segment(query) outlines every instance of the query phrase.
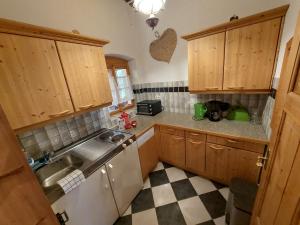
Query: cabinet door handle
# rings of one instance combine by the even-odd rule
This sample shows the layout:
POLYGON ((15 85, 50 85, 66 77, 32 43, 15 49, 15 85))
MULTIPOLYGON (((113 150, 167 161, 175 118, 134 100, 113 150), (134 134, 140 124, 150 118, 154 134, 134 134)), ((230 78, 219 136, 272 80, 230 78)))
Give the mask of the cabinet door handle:
POLYGON ((111 169, 113 169, 113 165, 112 164, 108 164, 108 167, 111 169))
POLYGON ((185 138, 181 137, 173 137, 174 140, 183 140, 185 138))
POLYGON ((95 106, 94 104, 89 104, 91 105, 79 106, 80 107, 78 108, 82 110, 91 108, 95 106))
POLYGON ((213 145, 209 145, 210 148, 217 150, 223 150, 225 148, 215 146, 213 145))
POLYGON ((229 89, 235 90, 240 89, 244 89, 244 87, 242 86, 238 87, 226 87, 229 89))
POLYGON ((234 140, 228 139, 227 138, 227 142, 232 143, 237 143, 239 142, 234 140))
POLYGON ((65 115, 70 113, 70 110, 66 110, 59 113, 53 114, 51 114, 48 116, 51 118, 53 118, 65 115))
POLYGON ((202 134, 194 133, 188 133, 192 136, 200 136, 202 134))
POLYGON ((216 87, 208 87, 204 89, 208 90, 218 90, 220 88, 216 87))
POLYGON ((104 176, 106 173, 107 172, 103 169, 102 168, 101 172, 104 176))
POLYGON ((190 143, 195 144, 201 144, 204 143, 200 141, 198 142, 194 142, 196 141, 189 140, 190 143))

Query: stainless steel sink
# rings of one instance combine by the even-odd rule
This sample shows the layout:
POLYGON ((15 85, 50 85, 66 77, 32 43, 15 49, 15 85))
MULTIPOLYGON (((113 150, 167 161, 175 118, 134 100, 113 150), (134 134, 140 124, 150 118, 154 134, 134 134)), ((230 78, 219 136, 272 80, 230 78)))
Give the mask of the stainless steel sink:
POLYGON ((69 155, 64 155, 62 158, 58 159, 51 163, 43 167, 36 171, 36 175, 40 183, 44 189, 48 189, 56 185, 57 181, 58 181, 70 173, 79 168, 83 165, 83 160, 71 154, 67 154, 69 155))

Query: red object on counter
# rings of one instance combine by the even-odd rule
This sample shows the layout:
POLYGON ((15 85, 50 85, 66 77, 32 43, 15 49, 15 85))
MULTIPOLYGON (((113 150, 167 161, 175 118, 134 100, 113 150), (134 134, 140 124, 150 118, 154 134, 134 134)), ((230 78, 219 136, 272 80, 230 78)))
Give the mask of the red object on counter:
POLYGON ((127 112, 122 112, 122 113, 119 118, 123 120, 125 125, 124 126, 125 129, 131 129, 132 127, 136 127, 136 123, 136 121, 133 121, 131 122, 129 118, 129 114, 125 113, 127 112), (133 122, 134 122, 135 122, 134 124, 133 122))

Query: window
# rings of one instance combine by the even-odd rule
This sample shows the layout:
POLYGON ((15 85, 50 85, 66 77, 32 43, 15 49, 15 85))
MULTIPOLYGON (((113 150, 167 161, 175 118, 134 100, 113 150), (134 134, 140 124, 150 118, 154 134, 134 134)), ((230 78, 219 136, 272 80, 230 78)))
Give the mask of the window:
POLYGON ((109 81, 112 93, 113 100, 112 105, 108 108, 112 115, 113 113, 123 111, 123 110, 134 106, 133 102, 134 102, 133 92, 129 76, 129 69, 128 62, 125 60, 119 58, 111 57, 106 57, 106 61, 108 69, 109 75, 109 81))

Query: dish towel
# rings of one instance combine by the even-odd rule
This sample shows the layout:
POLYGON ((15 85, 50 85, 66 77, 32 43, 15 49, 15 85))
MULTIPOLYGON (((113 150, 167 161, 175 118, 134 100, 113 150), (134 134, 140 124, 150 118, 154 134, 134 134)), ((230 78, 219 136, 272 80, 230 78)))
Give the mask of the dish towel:
POLYGON ((70 192, 71 191, 82 184, 86 180, 84 176, 82 171, 77 169, 78 170, 75 170, 71 173, 66 176, 57 182, 61 187, 64 191, 66 193, 70 192))

